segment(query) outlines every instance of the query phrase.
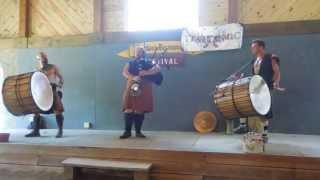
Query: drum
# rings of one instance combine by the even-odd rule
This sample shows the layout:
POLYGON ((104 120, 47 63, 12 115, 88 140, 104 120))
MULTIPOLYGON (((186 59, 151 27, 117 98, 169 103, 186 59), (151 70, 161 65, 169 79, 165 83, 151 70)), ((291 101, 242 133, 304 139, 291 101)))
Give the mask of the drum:
POLYGON ((3 100, 4 104, 9 112, 16 116, 18 116, 36 113, 42 113, 50 110, 53 105, 53 93, 52 88, 48 79, 46 75, 41 72, 31 72, 14 76, 10 76, 5 79, 3 84, 2 91, 3 100))
POLYGON ((225 82, 217 86, 214 95, 214 102, 220 112, 221 112, 225 119, 231 119, 251 116, 256 115, 266 115, 269 111, 271 107, 271 98, 270 91, 266 83, 261 76, 257 75, 253 75, 255 76, 238 79, 239 80, 225 82))

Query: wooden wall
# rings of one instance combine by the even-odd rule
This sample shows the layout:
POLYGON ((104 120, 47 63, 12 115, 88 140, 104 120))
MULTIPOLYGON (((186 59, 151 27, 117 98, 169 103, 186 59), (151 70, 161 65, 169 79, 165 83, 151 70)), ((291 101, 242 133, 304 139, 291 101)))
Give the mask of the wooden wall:
POLYGON ((199 25, 202 26, 207 26, 211 25, 224 24, 228 22, 228 17, 229 9, 228 11, 229 1, 227 0, 200 0, 199 3, 199 25))
POLYGON ((39 36, 43 37, 58 36, 75 35, 92 33, 95 31, 94 24, 94 0, 37 0, 31 0, 31 36, 39 36))
POLYGON ((15 37, 18 35, 19 27, 19 0, 0 0, 0 38, 10 38, 15 37))
MULTIPOLYGON (((90 42, 95 42, 100 41, 102 36, 112 36, 111 33, 127 31, 128 0, 0 0, 0 48, 5 47, 45 47, 62 43, 62 46, 69 45, 87 44, 90 42), (12 42, 4 39, 20 37, 12 42), (27 38, 31 41, 27 41, 21 38, 27 38)), ((202 26, 207 26, 232 22, 239 22, 245 24, 254 24, 279 22, 320 20, 320 0, 227 0, 199 0, 199 24, 202 26)))
POLYGON ((116 32, 123 31, 127 30, 127 24, 128 26, 127 19, 128 12, 127 8, 128 0, 103 0, 103 10, 102 8, 103 14, 102 23, 104 32, 116 32))
POLYGON ((320 20, 320 0, 257 0, 241 0, 239 6, 240 9, 239 14, 239 18, 240 22, 247 24, 259 23, 280 22, 294 21, 305 20, 320 20))

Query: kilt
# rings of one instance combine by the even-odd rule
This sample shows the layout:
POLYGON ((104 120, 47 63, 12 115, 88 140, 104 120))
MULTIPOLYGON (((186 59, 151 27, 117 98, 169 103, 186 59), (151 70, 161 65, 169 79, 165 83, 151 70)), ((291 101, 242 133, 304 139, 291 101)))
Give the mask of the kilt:
POLYGON ((127 84, 123 94, 122 107, 122 111, 125 112, 126 110, 130 110, 135 112, 144 113, 148 113, 153 111, 153 103, 152 86, 152 82, 144 79, 145 80, 142 80, 140 84, 141 88, 141 94, 138 96, 131 96, 130 92, 130 88, 134 81, 130 80, 127 81, 127 84))

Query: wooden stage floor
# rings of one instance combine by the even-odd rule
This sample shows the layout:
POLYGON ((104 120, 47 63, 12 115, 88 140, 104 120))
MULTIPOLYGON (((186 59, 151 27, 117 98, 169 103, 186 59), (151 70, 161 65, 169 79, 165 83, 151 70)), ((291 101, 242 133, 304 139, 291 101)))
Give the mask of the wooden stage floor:
MULTIPOLYGON (((149 137, 145 139, 141 139, 133 137, 125 140, 120 140, 119 136, 123 132, 119 131, 84 130, 65 130, 65 134, 64 138, 58 139, 54 138, 56 130, 42 130, 41 133, 42 137, 36 138, 25 138, 24 135, 29 131, 25 130, 8 130, 5 132, 11 132, 10 143, 17 144, 50 145, 63 146, 86 147, 113 148, 146 149, 154 149, 180 151, 205 152, 230 153, 243 153, 240 143, 242 136, 240 135, 225 135, 221 133, 200 134, 192 132, 155 131, 148 131, 144 133, 149 137)), ((320 157, 320 136, 314 135, 303 135, 270 133, 269 144, 266 145, 266 150, 265 154, 292 156, 320 157)))
POLYGON ((120 131, 76 130, 65 130, 65 137, 60 139, 54 137, 56 130, 41 130, 42 137, 36 138, 25 138, 26 130, 8 130, 11 134, 10 143, 0 143, 0 180, 6 179, 15 180, 50 180, 59 180, 64 179, 64 169, 61 162, 66 159, 72 157, 125 161, 153 163, 150 175, 152 180, 270 180, 320 180, 320 136, 312 135, 270 134, 270 142, 266 147, 266 152, 261 154, 244 154, 240 144, 242 136, 218 134, 208 134, 202 135, 191 132, 145 132, 147 139, 132 138, 124 140, 119 139, 120 131))

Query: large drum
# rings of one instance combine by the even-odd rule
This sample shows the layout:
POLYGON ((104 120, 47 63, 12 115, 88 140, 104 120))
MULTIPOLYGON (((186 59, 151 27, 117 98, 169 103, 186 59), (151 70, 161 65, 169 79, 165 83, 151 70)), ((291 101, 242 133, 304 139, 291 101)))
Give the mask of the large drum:
POLYGON ((270 91, 266 83, 261 76, 255 75, 251 77, 242 78, 237 80, 225 82, 217 86, 214 95, 214 102, 220 112, 221 112, 225 119, 231 119, 251 116, 258 115, 266 115, 269 111, 271 107, 271 98, 270 91))
POLYGON ((42 113, 50 110, 53 104, 53 93, 52 88, 48 79, 46 75, 40 72, 30 72, 32 73, 27 73, 14 76, 7 77, 4 81, 2 89, 3 100, 4 104, 10 113, 16 116, 18 116, 36 113, 42 113))

